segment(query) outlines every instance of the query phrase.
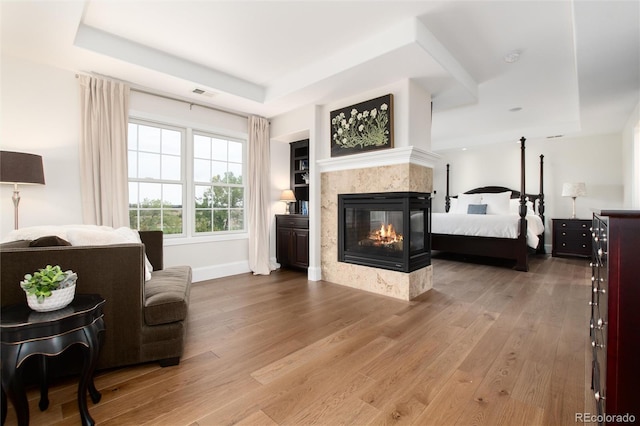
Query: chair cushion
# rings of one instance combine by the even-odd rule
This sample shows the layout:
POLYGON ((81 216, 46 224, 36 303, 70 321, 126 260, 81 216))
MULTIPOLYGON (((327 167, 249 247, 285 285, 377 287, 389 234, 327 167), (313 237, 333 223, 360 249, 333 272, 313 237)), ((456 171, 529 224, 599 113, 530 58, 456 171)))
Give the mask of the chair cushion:
POLYGON ((191 267, 187 266, 176 266, 152 272, 152 278, 145 282, 145 303, 144 314, 146 325, 152 325, 166 324, 174 322, 185 320, 187 315, 191 282, 191 267))

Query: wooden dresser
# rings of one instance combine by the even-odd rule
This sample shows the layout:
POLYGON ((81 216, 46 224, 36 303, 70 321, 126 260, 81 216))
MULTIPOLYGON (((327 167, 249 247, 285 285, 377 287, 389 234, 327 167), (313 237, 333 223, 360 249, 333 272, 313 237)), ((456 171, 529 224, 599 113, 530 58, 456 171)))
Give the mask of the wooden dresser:
POLYGON ((590 257, 592 249, 591 234, 589 230, 591 226, 591 219, 552 219, 552 256, 571 256, 590 257))
POLYGON ((593 216, 591 234, 593 239, 592 268, 592 286, 590 332, 593 355, 592 368, 592 387, 597 407, 598 415, 604 416, 602 424, 617 424, 616 418, 606 416, 633 415, 636 420, 640 420, 640 211, 601 211, 593 216))

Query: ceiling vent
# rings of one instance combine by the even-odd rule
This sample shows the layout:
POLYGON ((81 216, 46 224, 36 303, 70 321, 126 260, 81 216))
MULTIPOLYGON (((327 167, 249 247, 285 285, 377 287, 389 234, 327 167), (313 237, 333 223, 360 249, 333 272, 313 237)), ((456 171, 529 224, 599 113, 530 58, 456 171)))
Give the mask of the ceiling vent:
POLYGON ((208 92, 202 89, 198 88, 195 88, 191 91, 194 93, 200 95, 208 96, 209 97, 213 97, 214 95, 214 93, 212 92, 208 92))

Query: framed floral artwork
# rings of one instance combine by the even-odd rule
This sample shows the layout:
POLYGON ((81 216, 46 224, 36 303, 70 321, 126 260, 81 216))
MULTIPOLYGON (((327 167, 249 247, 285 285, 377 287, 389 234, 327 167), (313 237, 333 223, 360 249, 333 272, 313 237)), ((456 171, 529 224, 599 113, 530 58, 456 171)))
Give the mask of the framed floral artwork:
POLYGON ((331 136, 331 156, 334 157, 382 149, 393 148, 393 94, 383 96, 330 112, 331 136))

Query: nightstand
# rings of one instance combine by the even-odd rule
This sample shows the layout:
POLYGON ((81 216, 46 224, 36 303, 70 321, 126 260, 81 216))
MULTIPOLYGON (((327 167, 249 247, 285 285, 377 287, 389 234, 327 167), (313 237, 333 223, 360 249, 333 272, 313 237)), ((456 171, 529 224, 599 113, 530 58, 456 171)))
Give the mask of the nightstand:
POLYGON ((592 243, 590 230, 591 224, 591 220, 587 219, 552 219, 553 226, 552 233, 552 256, 568 256, 591 257, 592 243))

